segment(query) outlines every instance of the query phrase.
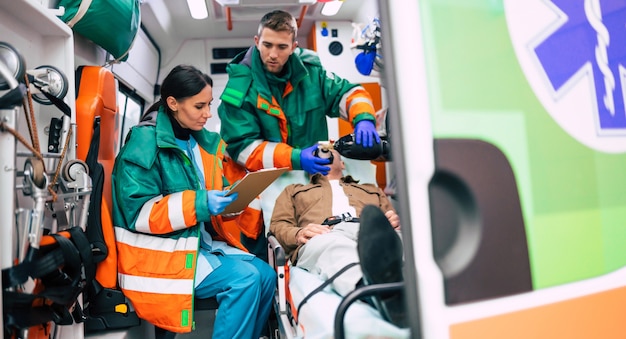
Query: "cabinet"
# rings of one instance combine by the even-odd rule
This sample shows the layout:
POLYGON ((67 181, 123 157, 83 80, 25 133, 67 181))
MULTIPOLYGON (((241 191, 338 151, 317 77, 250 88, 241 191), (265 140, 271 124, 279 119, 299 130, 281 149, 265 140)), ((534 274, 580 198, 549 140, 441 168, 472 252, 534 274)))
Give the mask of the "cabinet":
MULTIPOLYGON (((31 70, 41 66, 53 66, 66 76, 68 89, 64 100, 73 112, 75 108, 74 59, 74 42, 72 30, 56 16, 55 10, 48 8, 46 1, 22 0, 0 0, 0 41, 9 44, 23 56, 25 70, 31 70)), ((2 268, 11 267, 16 253, 14 239, 15 211, 21 204, 22 195, 17 187, 22 184, 19 175, 24 168, 24 155, 29 151, 8 132, 0 132, 0 147, 2 154, 0 161, 0 240, 0 262, 2 268)), ((48 138, 47 131, 52 118, 63 118, 63 113, 53 105, 45 105, 33 102, 33 110, 40 153, 46 153, 48 149, 48 138)), ((10 122, 9 127, 14 128, 28 143, 32 145, 26 117, 29 112, 24 112, 22 105, 13 110, 1 110, 0 119, 10 122)), ((82 338, 82 326, 72 326, 61 331, 64 338, 82 338)), ((64 136, 75 124, 75 117, 71 116, 66 126, 64 136)), ((65 159, 75 159, 74 147, 69 147, 65 159)), ((47 172, 55 171, 55 165, 46 163, 47 172)), ((24 204, 24 208, 32 208, 32 199, 24 204)), ((6 91, 0 91, 1 97, 6 91)), ((4 325, 0 319, 0 328, 4 325)), ((74 144, 70 139, 70 146, 74 144)))

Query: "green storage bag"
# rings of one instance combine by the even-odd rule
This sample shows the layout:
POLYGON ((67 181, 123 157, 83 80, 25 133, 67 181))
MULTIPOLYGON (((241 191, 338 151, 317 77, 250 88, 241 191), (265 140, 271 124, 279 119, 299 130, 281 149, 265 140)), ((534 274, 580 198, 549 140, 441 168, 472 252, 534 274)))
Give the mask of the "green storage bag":
POLYGON ((59 18, 65 22, 77 33, 87 38, 107 51, 118 61, 125 61, 131 48, 140 26, 140 7, 139 0, 60 0, 58 6, 65 8, 65 12, 59 18))

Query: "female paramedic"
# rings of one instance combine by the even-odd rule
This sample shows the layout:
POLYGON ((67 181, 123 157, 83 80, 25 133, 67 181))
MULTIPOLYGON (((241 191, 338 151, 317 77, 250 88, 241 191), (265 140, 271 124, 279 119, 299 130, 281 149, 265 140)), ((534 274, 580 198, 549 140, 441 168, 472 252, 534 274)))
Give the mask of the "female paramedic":
POLYGON ((204 128, 207 119, 211 117, 210 106, 212 99, 212 78, 192 66, 180 65, 173 68, 161 85, 161 100, 150 107, 140 123, 132 129, 124 146, 117 157, 112 176, 114 221, 118 256, 119 284, 140 317, 160 328, 173 332, 190 332, 193 328, 193 297, 202 298, 216 297, 219 303, 212 338, 259 338, 270 312, 276 279, 273 269, 265 262, 246 252, 237 237, 225 232, 224 223, 230 219, 243 224, 251 219, 247 211, 227 216, 220 214, 237 196, 225 196, 231 173, 241 173, 241 168, 224 154, 225 144, 219 135, 204 128))

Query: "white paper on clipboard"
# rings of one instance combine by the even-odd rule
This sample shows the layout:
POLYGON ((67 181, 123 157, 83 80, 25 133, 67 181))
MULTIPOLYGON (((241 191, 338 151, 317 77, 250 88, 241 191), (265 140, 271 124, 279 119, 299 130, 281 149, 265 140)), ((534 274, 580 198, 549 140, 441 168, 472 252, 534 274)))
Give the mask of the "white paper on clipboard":
POLYGON ((286 167, 282 168, 270 168, 248 173, 241 180, 234 184, 226 195, 228 196, 235 192, 238 193, 237 199, 227 206, 221 214, 237 213, 241 211, 255 198, 283 173, 289 170, 289 168, 286 167))

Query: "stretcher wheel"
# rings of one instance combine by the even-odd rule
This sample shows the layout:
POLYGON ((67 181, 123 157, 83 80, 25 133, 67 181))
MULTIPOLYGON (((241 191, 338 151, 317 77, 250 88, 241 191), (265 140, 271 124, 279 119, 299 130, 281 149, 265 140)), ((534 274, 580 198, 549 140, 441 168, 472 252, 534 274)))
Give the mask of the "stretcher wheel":
MULTIPOLYGON (((34 69, 37 70, 41 70, 33 72, 34 80, 36 87, 41 91, 45 91, 49 94, 59 99, 63 99, 68 91, 68 80, 64 73, 54 66, 46 65, 42 65, 34 69)), ((32 98, 37 102, 44 105, 49 105, 54 104, 42 93, 33 93, 32 98)))
MULTIPOLYGON (((23 56, 13 47, 9 44, 5 42, 0 42, 0 61, 4 64, 15 80, 19 82, 23 79, 25 71, 25 62, 23 56)), ((4 78, 0 73, 0 90, 5 90, 11 88, 9 80, 4 78)))
POLYGON ((67 181, 76 181, 79 177, 81 173, 85 173, 89 174, 88 166, 85 162, 79 159, 74 159, 67 162, 63 168, 62 174, 64 179, 67 181))
POLYGON ((32 181, 38 188, 43 189, 46 183, 46 179, 44 173, 45 171, 43 161, 33 157, 26 159, 24 167, 24 174, 29 176, 32 181))

